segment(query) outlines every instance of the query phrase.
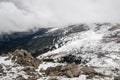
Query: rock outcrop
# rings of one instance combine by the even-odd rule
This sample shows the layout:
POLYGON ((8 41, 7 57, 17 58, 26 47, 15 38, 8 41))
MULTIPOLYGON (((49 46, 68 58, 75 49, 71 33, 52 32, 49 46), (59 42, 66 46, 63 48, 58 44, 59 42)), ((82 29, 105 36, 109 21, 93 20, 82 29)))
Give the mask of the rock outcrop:
POLYGON ((78 77, 80 73, 80 67, 78 65, 74 64, 68 64, 64 66, 60 65, 55 67, 49 67, 45 70, 45 74, 51 76, 65 76, 70 78, 73 77, 78 77))
POLYGON ((120 76, 116 76, 115 75, 114 80, 120 80, 120 76))
MULTIPOLYGON (((9 57, 4 60, 8 61, 7 60, 12 62, 10 63, 14 63, 12 65, 8 65, 12 67, 7 69, 9 71, 13 69, 14 68, 15 69, 19 67, 20 65, 21 67, 22 68, 17 70, 19 70, 27 75, 29 77, 27 79, 23 77, 25 76, 21 75, 18 75, 15 80, 35 80, 39 79, 41 76, 38 72, 37 70, 36 72, 36 70, 42 61, 38 59, 33 57, 31 54, 32 53, 30 53, 25 50, 20 49, 22 50, 15 50, 14 52, 10 53, 7 55, 5 56, 9 57)), ((0 72, 2 72, 3 68, 1 64, 0 67, 0 72)), ((12 73, 14 73, 13 71, 12 73)))
POLYGON ((32 66, 37 68, 41 62, 41 61, 35 58, 30 54, 32 53, 30 53, 25 50, 18 50, 14 51, 14 52, 10 54, 10 58, 13 59, 11 60, 18 64, 22 65, 23 66, 32 66))
POLYGON ((4 75, 3 74, 3 70, 4 71, 3 67, 0 63, 0 76, 4 75))
POLYGON ((68 78, 78 77, 83 74, 83 75, 87 75, 87 78, 91 79, 96 76, 103 77, 110 77, 108 76, 103 74, 95 71, 96 70, 92 67, 87 66, 83 66, 77 65, 73 63, 74 64, 61 65, 54 67, 49 67, 44 71, 47 77, 48 76, 66 76, 68 78))

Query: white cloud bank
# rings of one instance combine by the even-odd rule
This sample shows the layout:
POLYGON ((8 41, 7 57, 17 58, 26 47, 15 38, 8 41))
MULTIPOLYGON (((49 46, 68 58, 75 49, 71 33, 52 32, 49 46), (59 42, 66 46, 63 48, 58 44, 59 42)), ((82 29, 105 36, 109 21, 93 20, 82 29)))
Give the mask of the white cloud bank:
POLYGON ((80 23, 99 22, 110 22, 119 23, 120 21, 120 0, 0 0, 0 32, 15 31, 21 31, 37 26, 41 27, 42 26, 58 26, 71 24, 80 23))

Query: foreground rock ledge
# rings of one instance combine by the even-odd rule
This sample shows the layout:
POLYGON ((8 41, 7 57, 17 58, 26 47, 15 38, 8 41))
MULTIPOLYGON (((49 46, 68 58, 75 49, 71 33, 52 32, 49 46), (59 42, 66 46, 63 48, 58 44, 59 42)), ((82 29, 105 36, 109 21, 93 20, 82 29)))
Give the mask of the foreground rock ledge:
POLYGON ((55 67, 49 67, 44 71, 47 77, 48 76, 66 76, 64 77, 71 78, 78 77, 83 74, 84 75, 86 75, 88 79, 91 79, 96 76, 103 77, 110 77, 108 76, 98 72, 96 72, 94 68, 89 66, 83 66, 77 65, 73 63, 72 64, 60 65, 59 65, 55 67))
POLYGON ((32 53, 30 53, 25 50, 21 49, 22 50, 17 50, 12 53, 8 53, 10 54, 9 59, 13 59, 11 60, 14 61, 14 62, 23 66, 32 66, 36 68, 38 68, 38 67, 41 62, 39 59, 34 58, 31 54, 32 53))

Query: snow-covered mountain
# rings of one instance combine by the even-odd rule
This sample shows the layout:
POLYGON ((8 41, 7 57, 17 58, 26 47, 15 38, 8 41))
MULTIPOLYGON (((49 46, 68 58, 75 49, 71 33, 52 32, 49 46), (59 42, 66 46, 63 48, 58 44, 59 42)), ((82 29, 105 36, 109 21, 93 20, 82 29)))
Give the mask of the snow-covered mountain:
POLYGON ((120 38, 120 25, 118 24, 110 24, 106 23, 102 24, 89 24, 73 25, 66 28, 59 29, 52 31, 47 32, 46 34, 49 35, 50 35, 50 34, 55 36, 56 35, 60 35, 59 39, 55 43, 55 48, 57 48, 51 51, 49 51, 45 54, 43 55, 49 54, 47 55, 57 54, 57 52, 60 56, 63 52, 63 56, 64 55, 68 54, 66 53, 71 53, 73 52, 78 54, 79 53, 119 53, 120 49, 119 46, 120 46, 119 42, 120 42, 119 36, 120 38), (64 54, 65 51, 66 54, 64 54))
POLYGON ((95 23, 97 24, 81 24, 71 25, 67 27, 57 28, 43 28, 35 31, 21 32, 17 32, 9 34, 1 35, 0 42, 0 52, 14 51, 16 49, 25 49, 29 51, 34 55, 37 56, 41 54, 46 53, 43 56, 47 54, 50 55, 55 54, 59 54, 61 57, 63 52, 64 55, 71 53, 97 53, 119 53, 120 48, 119 50, 120 43, 119 45, 120 39, 119 40, 120 32, 120 25, 118 24, 103 23, 99 24, 95 23), (65 53, 67 54, 64 54, 65 53))
MULTIPOLYGON (((92 38, 96 38, 96 40, 101 39, 99 38, 103 39, 107 39, 102 37, 105 36, 111 32, 116 32, 113 30, 114 31, 107 30, 110 28, 115 24, 105 23, 102 24, 85 24, 71 25, 67 27, 57 28, 41 28, 37 30, 33 31, 21 32, 16 32, 9 34, 5 34, 1 35, 0 40, 0 51, 3 52, 8 51, 12 51, 16 49, 16 48, 20 49, 22 49, 20 48, 25 49, 31 52, 36 54, 37 53, 39 52, 39 54, 49 52, 47 51, 52 50, 58 48, 62 46, 62 47, 67 45, 68 47, 68 44, 72 47, 71 45, 76 43, 75 42, 79 41, 85 41, 87 43, 85 43, 81 45, 88 43, 85 40, 86 40, 93 41, 94 39, 92 38), (72 42, 74 42, 75 43, 71 43, 72 42), (82 40, 84 39, 86 39, 84 40, 82 40), (91 40, 89 40, 90 38, 91 40), (71 44, 69 44, 70 42, 71 44)), ((78 44, 76 47, 72 46, 75 48, 80 48, 80 47, 78 44)))
MULTIPOLYGON (((38 58, 51 59, 53 59, 59 62, 61 62, 74 63, 72 62, 78 63, 82 65, 92 66, 95 67, 96 71, 100 72, 106 75, 110 75, 112 77, 109 79, 102 79, 105 80, 113 80, 114 75, 115 76, 119 76, 120 74, 120 37, 120 25, 118 24, 110 24, 104 23, 106 24, 89 24, 82 26, 84 25, 75 25, 71 27, 66 28, 65 27, 63 32, 64 36, 59 39, 55 45, 56 49, 55 49, 44 54, 39 56, 38 58), (114 72, 114 74, 112 70, 116 71, 114 72), (119 70, 115 70, 115 68, 117 69, 119 70)), ((57 31, 56 29, 54 32, 52 31, 53 33, 57 31)), ((101 78, 100 80, 102 80, 101 78)), ((58 30, 59 32, 59 29, 58 30)))
MULTIPOLYGON (((62 63, 63 64, 64 62, 71 63, 75 63, 80 65, 81 66, 89 66, 93 67, 97 73, 97 77, 99 72, 100 74, 99 75, 104 74, 104 78, 98 79, 99 80, 115 80, 114 77, 116 76, 120 76, 120 31, 120 24, 102 23, 95 23, 93 24, 81 24, 71 25, 67 27, 55 28, 57 27, 51 28, 43 28, 35 31, 29 32, 14 33, 7 35, 2 35, 2 37, 0 39, 0 51, 1 53, 10 51, 14 51, 16 49, 25 49, 32 53, 32 55, 42 60, 52 60, 58 63, 62 63)), ((94 77, 92 78, 97 78, 95 77, 94 77)), ((92 80, 97 80, 95 79, 94 79, 92 80)))

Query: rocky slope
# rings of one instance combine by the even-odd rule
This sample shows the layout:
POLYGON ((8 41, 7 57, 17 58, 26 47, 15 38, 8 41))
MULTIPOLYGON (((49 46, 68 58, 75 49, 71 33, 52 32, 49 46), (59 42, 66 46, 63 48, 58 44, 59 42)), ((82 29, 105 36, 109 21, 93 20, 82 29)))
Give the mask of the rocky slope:
MULTIPOLYGON (((65 62, 70 63, 74 63, 82 65, 90 66, 94 67, 95 70, 105 75, 110 76, 111 76, 109 79, 105 78, 102 79, 105 80, 113 80, 115 76, 120 76, 120 45, 119 41, 120 29, 120 25, 118 24, 90 24, 85 26, 82 26, 83 30, 82 28, 81 32, 78 28, 79 31, 78 32, 72 28, 70 34, 66 35, 60 39, 58 41, 56 44, 57 49, 50 51, 44 54, 39 56, 38 58, 45 59, 53 59, 57 62, 63 63, 65 62), (63 45, 58 45, 59 43, 63 45)), ((65 35, 68 31, 69 33, 69 29, 68 29, 64 32, 65 35)), ((77 25, 75 26, 79 27, 82 27, 81 26, 77 25)), ((93 77, 92 79, 94 79, 93 77)), ((100 80, 102 80, 101 78, 100 80)))
POLYGON ((120 25, 118 24, 102 23, 104 24, 86 24, 72 25, 67 27, 59 28, 44 29, 42 33, 40 34, 38 33, 42 31, 37 31, 37 35, 36 32, 28 34, 19 38, 5 38, 8 39, 4 41, 5 37, 1 38, 2 42, 0 43, 2 47, 2 45, 5 45, 5 41, 11 41, 13 40, 17 41, 17 39, 20 39, 20 41, 16 42, 7 46, 7 45, 3 48, 0 48, 1 52, 15 51, 11 53, 10 53, 6 56, 0 58, 2 60, 1 65, 1 79, 6 80, 15 79, 21 78, 29 80, 81 80, 120 80, 120 29, 120 25), (24 49, 28 50, 28 52, 24 50, 19 50, 13 51, 18 48, 19 49, 24 49), (33 58, 37 56, 37 59, 33 58), (30 38, 27 37, 30 36, 30 38), (15 46, 13 45, 16 44, 15 46), (11 67, 10 69, 8 68, 11 67))
MULTIPOLYGON (((104 74, 102 71, 102 69, 104 69, 104 67, 95 67, 91 66, 83 65, 72 63, 71 64, 65 63, 51 62, 45 61, 38 59, 34 58, 30 53, 25 50, 17 50, 13 52, 6 55, 1 56, 0 59, 1 60, 0 65, 0 79, 3 80, 119 80, 120 78, 120 76, 112 76, 112 73, 117 74, 115 73, 119 72, 119 69, 115 68, 110 71, 110 68, 107 75, 105 70, 104 74)), ((106 68, 108 68, 107 66, 106 68)))

